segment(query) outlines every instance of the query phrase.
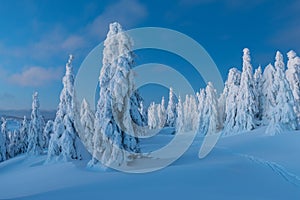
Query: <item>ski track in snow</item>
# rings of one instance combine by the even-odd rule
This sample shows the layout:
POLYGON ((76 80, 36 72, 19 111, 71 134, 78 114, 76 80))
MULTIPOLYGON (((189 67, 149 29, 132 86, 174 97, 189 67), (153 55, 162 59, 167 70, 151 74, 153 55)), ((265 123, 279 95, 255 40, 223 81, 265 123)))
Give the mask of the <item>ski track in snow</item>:
POLYGON ((259 158, 250 155, 237 153, 235 155, 245 158, 253 162, 269 168, 284 179, 285 180, 291 184, 295 186, 300 187, 300 177, 292 173, 282 166, 278 164, 275 162, 269 161, 259 158))

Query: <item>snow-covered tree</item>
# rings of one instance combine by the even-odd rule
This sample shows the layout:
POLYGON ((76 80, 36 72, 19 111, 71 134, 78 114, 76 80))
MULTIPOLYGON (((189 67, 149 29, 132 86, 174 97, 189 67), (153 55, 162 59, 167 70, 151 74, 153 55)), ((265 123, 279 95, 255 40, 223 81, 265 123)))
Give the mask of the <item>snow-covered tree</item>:
POLYGON ((177 113, 176 112, 176 100, 174 95, 173 90, 174 89, 170 88, 169 93, 169 99, 167 107, 167 120, 166 125, 172 127, 176 126, 175 125, 177 113))
POLYGON ((237 132, 251 130, 255 128, 255 115, 256 115, 258 111, 255 100, 256 99, 255 94, 256 94, 252 72, 252 66, 250 62, 251 61, 250 57, 250 53, 249 49, 245 48, 243 51, 243 67, 238 95, 237 98, 237 113, 236 120, 235 129, 237 132))
POLYGON ((44 148, 48 148, 49 144, 50 137, 53 133, 53 123, 55 123, 51 120, 48 120, 45 127, 43 131, 43 135, 45 142, 44 144, 44 148))
POLYGON ((163 128, 165 126, 166 122, 166 115, 165 102, 164 97, 162 97, 161 104, 160 103, 157 107, 158 118, 159 122, 158 125, 159 123, 159 128, 163 128))
POLYGON ((298 127, 300 123, 300 59, 293 50, 292 50, 287 53, 288 58, 288 62, 287 65, 288 69, 286 71, 286 77, 289 83, 294 99, 294 110, 297 116, 298 123, 298 127))
POLYGON ((178 132, 182 132, 197 131, 197 130, 199 126, 199 114, 198 112, 196 100, 194 95, 186 95, 185 100, 182 104, 182 100, 180 98, 180 102, 178 99, 177 109, 176 107, 178 117, 176 121, 176 131, 178 132))
POLYGON ((159 121, 158 119, 157 106, 153 101, 148 108, 148 125, 149 129, 154 129, 158 128, 159 121))
POLYGON ((206 95, 204 107, 203 118, 202 117, 203 123, 203 127, 205 127, 202 133, 200 134, 209 135, 217 133, 218 129, 220 128, 218 114, 218 101, 216 91, 214 88, 212 83, 210 82, 208 82, 206 89, 206 95))
POLYGON ((265 69, 263 75, 262 95, 262 102, 261 100, 262 106, 262 116, 263 124, 266 125, 268 124, 271 119, 272 115, 271 113, 272 107, 274 107, 276 103, 276 96, 277 90, 274 86, 274 80, 275 70, 272 64, 269 64, 265 69))
POLYGON ((6 160, 7 159, 9 158, 9 154, 8 149, 10 142, 9 132, 7 128, 7 119, 3 117, 1 119, 2 124, 1 125, 1 132, 3 135, 5 143, 6 160))
POLYGON ((29 125, 28 136, 28 146, 27 153, 31 155, 38 155, 43 153, 43 147, 45 143, 43 135, 44 121, 40 113, 39 109, 40 105, 39 101, 38 94, 36 91, 33 95, 32 109, 31 116, 31 120, 29 125))
POLYGON ((20 133, 21 143, 19 144, 20 146, 21 153, 25 153, 27 151, 28 143, 28 123, 25 115, 24 117, 20 127, 20 133))
POLYGON ((139 112, 141 116, 143 123, 143 125, 147 125, 148 120, 147 115, 147 110, 144 105, 142 100, 141 102, 140 100, 140 105, 138 109, 139 112))
MULTIPOLYGON (((7 158, 7 145, 6 147, 7 141, 6 143, 7 138, 6 134, 2 132, 2 128, 0 130, 0 162, 5 161, 7 158)), ((2 127, 2 123, 0 120, 1 127, 2 127)))
POLYGON ((198 111, 198 118, 197 116, 198 122, 198 126, 197 128, 199 133, 203 133, 204 131, 204 127, 205 129, 203 121, 204 115, 204 108, 206 95, 205 93, 205 89, 200 89, 200 92, 196 94, 198 102, 197 113, 198 111))
POLYGON ((122 29, 121 25, 115 22, 110 25, 106 40, 104 41, 104 45, 102 67, 99 78, 100 86, 100 97, 97 106, 95 117, 95 125, 94 148, 93 159, 90 163, 90 165, 94 165, 96 160, 100 158, 102 163, 107 164, 122 165, 128 163, 130 160, 123 150, 130 152, 139 152, 138 138, 134 137, 137 133, 135 127, 135 123, 138 125, 142 125, 142 115, 138 112, 141 99, 134 87, 134 81, 132 69, 134 63, 132 49, 133 43, 131 39, 122 29))
POLYGON ((89 151, 91 153, 94 147, 93 141, 94 133, 94 120, 95 115, 90 108, 90 107, 86 99, 83 99, 81 106, 80 115, 80 120, 83 127, 84 134, 82 138, 81 138, 83 141, 86 147, 89 151))
POLYGON ((241 72, 235 68, 231 68, 229 71, 228 78, 225 84, 225 86, 222 94, 220 98, 223 98, 223 100, 218 102, 223 103, 224 111, 224 118, 220 120, 224 120, 224 126, 223 124, 224 130, 224 135, 228 135, 236 131, 235 128, 236 128, 237 104, 237 99, 239 92, 241 73, 241 72))
POLYGON ((20 143, 21 145, 21 140, 20 133, 18 129, 13 130, 15 131, 9 131, 10 139, 10 143, 8 147, 8 149, 9 157, 12 158, 21 153, 22 153, 20 143))
POLYGON ((254 77, 254 82, 255 90, 253 91, 257 92, 255 94, 256 99, 255 100, 257 109, 258 109, 255 118, 256 116, 256 119, 260 120, 262 119, 263 107, 262 109, 263 94, 262 90, 263 86, 263 83, 262 70, 260 65, 255 71, 254 74, 253 79, 254 77))
POLYGON ((81 143, 77 132, 75 128, 75 119, 79 114, 77 110, 75 99, 73 66, 72 65, 73 55, 70 55, 67 63, 66 64, 66 70, 65 75, 63 78, 63 88, 60 94, 60 100, 53 126, 53 133, 50 138, 48 150, 48 157, 46 162, 53 160, 61 159, 65 161, 72 159, 81 159, 82 155, 83 147, 81 143))
POLYGON ((285 75, 284 70, 285 67, 282 54, 277 50, 275 61, 275 65, 274 86, 277 92, 275 102, 275 106, 272 107, 271 114, 271 120, 266 130, 266 134, 270 135, 274 135, 286 130, 295 130, 297 127, 297 122, 295 113, 293 108, 294 102, 293 95, 285 75))
POLYGON ((183 132, 185 127, 183 126, 185 125, 184 118, 184 111, 182 101, 180 96, 179 95, 178 102, 176 108, 177 112, 176 125, 176 133, 181 133, 183 132))

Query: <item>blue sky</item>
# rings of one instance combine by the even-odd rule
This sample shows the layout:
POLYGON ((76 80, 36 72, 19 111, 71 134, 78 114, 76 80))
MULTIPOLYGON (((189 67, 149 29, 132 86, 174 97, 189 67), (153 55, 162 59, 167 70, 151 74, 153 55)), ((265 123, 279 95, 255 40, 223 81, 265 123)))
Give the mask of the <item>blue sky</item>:
MULTIPOLYGON (((1 1, 0 10, 0 109, 31 109, 31 96, 34 90, 39 91, 42 109, 55 109, 58 103, 60 91, 62 87, 61 82, 69 52, 75 54, 74 67, 76 72, 87 53, 100 42, 104 40, 110 22, 117 21, 121 23, 125 29, 148 26, 153 26, 169 28, 185 33, 200 43, 208 52, 214 60, 221 71, 223 77, 226 77, 228 69, 234 66, 240 69, 242 49, 247 46, 251 52, 254 68, 260 64, 264 66, 273 60, 276 51, 280 49, 285 55, 288 50, 292 49, 300 54, 300 1, 291 1, 254 0, 250 1, 238 0, 187 0, 143 1, 139 0, 101 1, 78 0, 74 2, 53 0, 34 1, 26 0, 10 1, 1 1)), ((178 62, 167 54, 152 51, 139 54, 137 63, 158 62, 170 65, 183 65, 185 62, 178 62)), ((194 87, 200 87, 204 84, 199 77, 193 77, 194 87)), ((184 75, 192 77, 194 71, 186 70, 184 75)))

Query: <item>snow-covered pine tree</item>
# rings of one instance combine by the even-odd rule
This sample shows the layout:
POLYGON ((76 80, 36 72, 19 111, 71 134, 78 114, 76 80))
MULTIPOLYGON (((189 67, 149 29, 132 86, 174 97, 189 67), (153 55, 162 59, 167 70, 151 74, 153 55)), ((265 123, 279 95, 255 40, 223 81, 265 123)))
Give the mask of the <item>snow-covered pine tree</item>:
POLYGON ((169 93, 169 99, 167 107, 166 116, 167 114, 167 120, 166 125, 170 127, 175 127, 177 113, 176 112, 176 100, 174 95, 173 90, 174 89, 170 88, 169 93))
MULTIPOLYGON (((6 143, 7 138, 5 133, 2 132, 2 127, 0 130, 0 162, 5 161, 7 158, 7 147, 6 145, 7 141, 6 143)), ((2 126, 2 119, 0 122, 1 128, 2 126)))
POLYGON ((204 128, 202 133, 200 134, 207 135, 216 134, 220 126, 219 124, 218 109, 218 101, 216 91, 214 88, 212 83, 210 82, 209 81, 205 90, 206 91, 206 95, 204 107, 204 111, 202 121, 203 119, 203 126, 204 128))
POLYGON ((177 105, 176 106, 177 113, 176 124, 176 133, 183 133, 185 128, 184 125, 185 125, 184 118, 184 111, 182 101, 180 96, 179 96, 177 105))
POLYGON ((292 50, 287 53, 288 59, 286 74, 286 77, 289 83, 294 99, 294 110, 297 116, 298 125, 299 127, 300 121, 300 59, 293 50, 292 50))
POLYGON ((66 70, 65 75, 63 78, 63 88, 60 94, 60 101, 54 122, 53 127, 53 134, 52 134, 49 142, 47 162, 54 160, 61 159, 65 161, 72 159, 82 159, 82 152, 84 147, 80 141, 78 134, 75 128, 75 119, 78 114, 75 100, 74 81, 73 66, 72 68, 73 55, 70 55, 67 63, 66 64, 66 70))
POLYGON ((94 129, 94 120, 95 115, 90 108, 90 107, 86 99, 83 99, 81 106, 80 115, 80 121, 83 127, 84 135, 84 136, 85 137, 81 138, 86 147, 89 151, 89 152, 93 152, 94 144, 93 145, 94 129))
POLYGON ((20 126, 20 143, 21 141, 20 145, 20 149, 21 153, 25 153, 27 151, 28 143, 28 123, 25 115, 23 119, 23 120, 20 126))
POLYGON ((253 77, 252 72, 252 66, 250 62, 251 61, 249 48, 248 50, 246 47, 243 51, 243 67, 238 95, 237 98, 237 112, 235 128, 236 132, 251 130, 255 128, 255 115, 256 115, 258 111, 255 100, 256 99, 255 94, 256 94, 255 90, 253 77))
POLYGON ((268 64, 264 71, 263 76, 262 95, 262 119, 262 123, 265 125, 269 124, 270 121, 272 116, 271 111, 273 106, 274 107, 276 103, 276 99, 277 90, 274 86, 274 80, 275 70, 272 64, 268 64))
POLYGON ((255 71, 254 74, 253 79, 254 77, 254 82, 255 90, 253 90, 257 93, 255 95, 256 99, 255 99, 257 110, 258 108, 255 118, 259 120, 259 121, 262 120, 262 116, 263 110, 262 106, 263 96, 262 87, 263 89, 263 83, 262 70, 260 65, 255 71))
POLYGON ((159 128, 163 128, 165 126, 166 122, 166 115, 165 102, 164 97, 162 97, 161 104, 157 105, 158 120, 159 120, 158 126, 159 128))
POLYGON ((138 110, 141 115, 141 116, 143 123, 144 126, 147 125, 148 121, 147 114, 147 110, 144 106, 143 101, 140 101, 140 105, 138 109, 138 110))
POLYGON ((133 73, 131 70, 134 64, 132 49, 133 43, 131 39, 122 29, 121 25, 115 22, 110 25, 106 40, 104 41, 103 60, 103 67, 102 67, 99 79, 100 84, 100 97, 97 106, 95 117, 95 127, 94 148, 93 159, 89 165, 94 165, 96 160, 101 158, 101 163, 119 165, 125 164, 131 159, 121 150, 125 150, 128 152, 138 152, 140 151, 137 138, 133 136, 138 134, 134 127, 134 121, 138 125, 143 125, 137 123, 142 123, 142 115, 138 112, 141 99, 138 94, 138 91, 134 92, 134 84, 133 73), (126 133, 132 133, 130 135, 126 133))
POLYGON ((184 132, 189 131, 190 128, 191 130, 192 124, 192 123, 190 119, 191 115, 191 113, 189 113, 189 108, 191 103, 190 102, 190 96, 188 95, 186 95, 185 100, 183 103, 183 119, 184 123, 183 126, 183 130, 184 132))
POLYGON ((196 94, 198 102, 198 105, 197 109, 198 115, 197 120, 198 118, 198 124, 197 128, 199 133, 203 133, 205 127, 204 126, 203 120, 204 116, 204 108, 206 95, 205 93, 205 89, 200 89, 200 92, 196 94))
POLYGON ((5 146, 6 158, 7 159, 9 158, 9 154, 8 149, 10 142, 9 132, 7 128, 7 119, 3 117, 1 119, 2 124, 1 125, 1 133, 3 134, 5 142, 5 146))
POLYGON ((158 128, 159 121, 158 118, 157 106, 153 101, 148 108, 148 125, 149 129, 154 129, 158 128))
POLYGON ((234 129, 236 128, 237 104, 237 99, 239 91, 241 75, 241 72, 235 68, 231 68, 229 71, 228 77, 222 94, 220 97, 224 99, 219 103, 223 103, 224 109, 224 126, 223 124, 224 130, 224 135, 229 135, 237 131, 234 129))
POLYGON ((277 92, 275 101, 275 105, 271 111, 271 120, 266 130, 266 134, 270 135, 274 135, 286 130, 295 130, 297 127, 297 121, 295 113, 293 108, 294 102, 293 95, 288 82, 285 75, 285 67, 282 54, 278 50, 275 59, 275 70, 274 81, 273 85, 277 92))
POLYGON ((28 146, 27 153, 30 155, 38 155, 43 153, 43 147, 45 142, 43 136, 44 121, 40 113, 39 109, 40 105, 39 101, 38 94, 36 91, 33 95, 32 108, 31 116, 31 120, 29 125, 28 136, 28 146))
POLYGON ((53 133, 53 123, 55 123, 51 120, 48 120, 45 127, 43 131, 43 136, 45 141, 43 149, 44 148, 48 148, 49 144, 50 137, 53 133))
POLYGON ((21 148, 20 143, 21 145, 21 140, 20 133, 18 129, 16 129, 14 130, 9 132, 10 138, 10 143, 8 147, 9 157, 12 158, 16 156, 21 153, 21 148))

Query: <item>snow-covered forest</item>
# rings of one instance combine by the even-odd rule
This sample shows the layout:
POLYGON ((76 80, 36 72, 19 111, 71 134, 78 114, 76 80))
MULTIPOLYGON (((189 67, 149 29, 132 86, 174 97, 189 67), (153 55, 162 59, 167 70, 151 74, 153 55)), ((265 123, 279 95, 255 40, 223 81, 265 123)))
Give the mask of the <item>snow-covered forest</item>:
POLYGON ((21 154, 32 156, 47 154, 46 163, 85 159, 86 155, 90 152, 88 167, 105 167, 100 163, 106 163, 118 165, 125 165, 135 158, 130 156, 130 152, 137 153, 143 153, 138 137, 140 129, 135 126, 147 126, 151 129, 170 127, 174 128, 175 134, 191 131, 197 131, 199 135, 215 134, 221 132, 223 137, 238 134, 255 129, 261 126, 267 126, 265 134, 270 136, 299 128, 300 118, 300 59, 292 49, 285 56, 277 50, 273 60, 266 66, 253 67, 251 63, 250 49, 245 48, 243 51, 241 67, 230 69, 228 75, 223 92, 218 95, 212 82, 208 82, 206 87, 199 90, 196 95, 176 96, 171 87, 167 98, 163 96, 160 103, 151 103, 149 107, 145 108, 138 90, 134 90, 134 75, 131 70, 134 66, 134 58, 132 50, 133 42, 118 23, 111 23, 104 45, 103 58, 101 72, 99 76, 100 93, 95 113, 85 99, 81 102, 76 102, 76 92, 74 88, 74 76, 72 64, 73 57, 71 54, 67 62, 65 74, 62 80, 63 88, 60 94, 60 100, 57 110, 55 119, 46 122, 40 112, 40 104, 37 92, 33 93, 31 118, 22 120, 19 128, 13 131, 7 130, 7 119, 1 118, 0 147, 0 162, 4 161, 21 154))

